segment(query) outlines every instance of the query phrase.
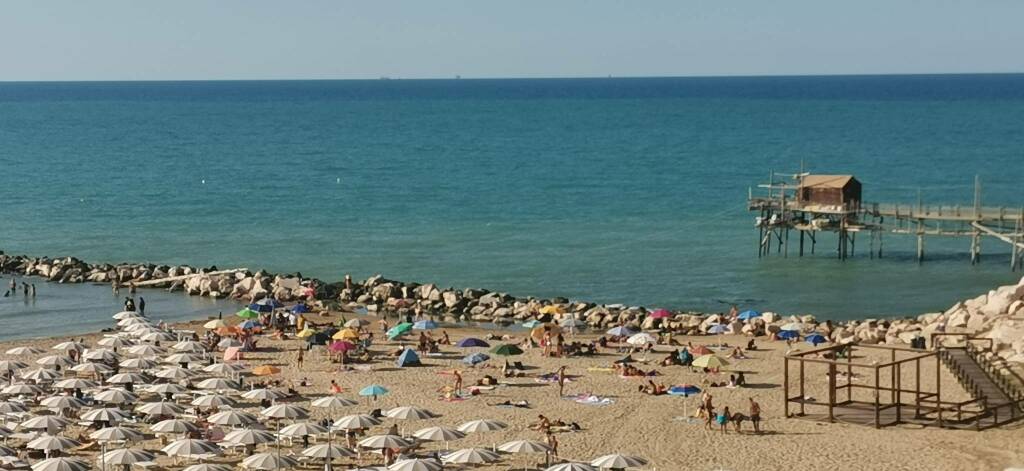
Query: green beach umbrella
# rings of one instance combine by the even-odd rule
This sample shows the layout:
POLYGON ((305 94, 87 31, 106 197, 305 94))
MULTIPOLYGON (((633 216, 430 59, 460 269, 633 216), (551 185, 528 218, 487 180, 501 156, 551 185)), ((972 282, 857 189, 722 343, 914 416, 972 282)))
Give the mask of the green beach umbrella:
POLYGON ((523 353, 523 350, 518 347, 518 346, 510 344, 504 344, 496 347, 491 350, 491 354, 492 353, 496 355, 507 356, 519 355, 523 353))
POLYGON ((259 317, 259 313, 248 308, 244 308, 236 313, 237 316, 244 319, 254 319, 259 317))
POLYGON ((414 324, 406 322, 396 325, 387 331, 387 335, 389 339, 393 339, 405 334, 409 332, 412 328, 414 324))

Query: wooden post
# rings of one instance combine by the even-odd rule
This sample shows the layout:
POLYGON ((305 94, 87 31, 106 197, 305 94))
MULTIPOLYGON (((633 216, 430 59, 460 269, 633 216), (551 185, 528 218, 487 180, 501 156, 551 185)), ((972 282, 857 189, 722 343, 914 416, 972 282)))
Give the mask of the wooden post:
POLYGON ((878 236, 878 258, 881 259, 883 255, 883 232, 879 229, 878 236))
MULTIPOLYGON (((935 367, 936 389, 936 398, 935 398, 937 406, 938 422, 939 427, 943 428, 941 392, 941 382, 940 371, 941 367, 938 352, 935 355, 935 361, 936 365, 935 367)), ((933 346, 935 341, 933 337, 933 346)))
MULTIPOLYGON (((896 369, 890 366, 890 387, 892 388, 896 383, 896 369)), ((891 354, 891 362, 896 362, 896 350, 890 350, 891 354)), ((896 397, 896 391, 891 391, 891 401, 895 403, 896 397)))
POLYGON ((784 417, 789 418, 789 404, 790 400, 789 395, 789 358, 784 358, 784 417))
POLYGON ((901 364, 895 364, 896 375, 895 373, 896 383, 895 387, 896 391, 896 400, 895 404, 896 410, 896 422, 897 424, 901 423, 901 364))
POLYGON ((801 258, 804 254, 804 244, 805 232, 804 230, 800 230, 799 245, 799 255, 801 258))
POLYGON ((804 405, 805 397, 805 367, 804 369, 805 361, 800 361, 799 375, 800 379, 799 389, 800 397, 800 414, 801 416, 805 415, 805 403, 804 405))
POLYGON ((829 364, 829 368, 828 373, 829 375, 828 410, 829 423, 834 422, 834 408, 836 400, 836 377, 837 373, 835 364, 834 362, 829 364))
POLYGON ((915 418, 920 418, 920 358, 915 360, 915 418))
POLYGON ((875 365, 874 370, 874 425, 876 429, 880 428, 880 410, 879 371, 879 367, 875 365))
POLYGON ((846 349, 847 367, 847 401, 852 402, 852 377, 853 379, 852 370, 852 354, 851 349, 846 349))

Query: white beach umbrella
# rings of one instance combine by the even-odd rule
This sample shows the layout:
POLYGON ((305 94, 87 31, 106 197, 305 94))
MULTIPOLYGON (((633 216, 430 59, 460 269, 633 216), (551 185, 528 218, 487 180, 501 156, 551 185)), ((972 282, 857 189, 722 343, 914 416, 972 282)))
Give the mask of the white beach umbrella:
POLYGON ((34 362, 39 365, 53 367, 60 366, 62 367, 71 366, 75 364, 68 356, 64 355, 49 355, 39 358, 34 362))
POLYGON ((40 354, 46 351, 36 347, 28 346, 24 346, 22 347, 16 347, 9 349, 5 352, 7 355, 18 356, 28 356, 40 354))
POLYGON ((149 451, 145 450, 126 448, 121 448, 102 454, 96 461, 106 465, 130 465, 138 463, 151 461, 155 459, 155 454, 149 451))
POLYGON ((95 374, 104 374, 112 371, 112 368, 101 363, 86 362, 72 367, 71 370, 78 373, 95 374))
POLYGON ((311 435, 316 435, 328 432, 327 428, 311 422, 298 422, 289 425, 281 429, 279 432, 282 436, 291 437, 299 437, 311 435))
POLYGON ((273 453, 258 453, 247 457, 241 462, 241 467, 248 469, 263 470, 272 470, 296 467, 299 463, 297 460, 288 456, 283 456, 273 453))
POLYGON ((119 365, 121 368, 128 369, 148 369, 156 367, 159 364, 155 361, 150 359, 144 358, 132 358, 120 362, 119 365))
POLYGON ((656 338, 650 334, 646 333, 638 333, 629 337, 626 341, 629 344, 635 346, 643 346, 649 344, 656 344, 657 342, 656 338))
POLYGON ((620 454, 611 454, 597 458, 590 462, 590 465, 599 468, 603 468, 622 469, 639 467, 647 465, 647 461, 643 458, 628 456, 620 454))
POLYGON ((234 375, 244 369, 242 366, 229 363, 213 363, 215 364, 207 365, 201 369, 205 372, 220 375, 234 375))
POLYGON ((35 381, 51 381, 56 379, 62 377, 61 373, 51 369, 43 368, 31 369, 23 370, 19 372, 19 377, 23 379, 35 381))
POLYGON ((348 430, 367 428, 381 424, 380 420, 372 416, 363 414, 345 416, 335 421, 331 428, 339 430, 345 429, 348 430))
POLYGON ((89 463, 79 458, 67 457, 57 457, 43 460, 32 465, 32 471, 83 471, 87 470, 91 467, 89 463))
POLYGON ((176 404, 162 401, 143 404, 137 407, 136 410, 140 413, 145 415, 166 416, 174 416, 184 412, 184 408, 176 404))
POLYGON ((114 426, 112 427, 105 427, 90 434, 89 437, 100 442, 120 441, 127 442, 136 442, 143 439, 143 434, 135 430, 129 428, 118 426, 114 426))
POLYGON ((549 446, 541 442, 530 440, 514 440, 498 446, 498 450, 509 453, 544 453, 551 450, 549 446))
POLYGON ((174 350, 181 352, 202 353, 206 351, 205 347, 199 342, 192 340, 184 340, 173 345, 170 347, 174 350))
POLYGON ((2 360, 0 363, 0 371, 11 372, 23 369, 29 366, 25 363, 20 361, 14 360, 2 360))
POLYGON ((397 435, 374 435, 357 442, 360 447, 372 449, 397 448, 404 448, 412 446, 413 442, 397 435))
POLYGON ((150 331, 139 337, 140 341, 149 342, 170 341, 175 340, 175 336, 167 332, 161 331, 150 331))
POLYGON ((235 444, 248 445, 257 445, 265 443, 272 443, 277 441, 275 434, 264 430, 246 429, 229 431, 224 437, 223 441, 235 444))
POLYGON ((98 341, 97 344, 101 346, 113 348, 120 348, 129 347, 135 344, 130 340, 119 336, 108 336, 98 341))
POLYGON ((410 459, 400 460, 391 465, 387 469, 390 471, 439 471, 444 468, 441 463, 435 459, 431 458, 412 458, 410 459))
POLYGON ((220 448, 214 443, 206 440, 190 439, 181 439, 173 442, 161 449, 163 453, 169 456, 183 457, 188 458, 209 454, 219 455, 221 452, 220 448))
POLYGON ((305 419, 309 417, 308 412, 303 408, 289 404, 279 404, 264 409, 260 411, 260 415, 268 418, 285 419, 290 419, 294 420, 299 419, 305 419))
POLYGON ((22 383, 15 383, 0 390, 0 393, 7 395, 38 395, 43 394, 44 390, 38 386, 22 383))
POLYGON ((429 427, 415 431, 412 436, 419 439, 429 441, 442 441, 446 442, 458 439, 464 438, 466 434, 450 428, 442 427, 429 427))
POLYGON ((201 463, 186 467, 181 471, 232 471, 234 468, 228 465, 207 463, 201 463))
POLYGON ((507 428, 509 426, 503 422, 492 420, 481 419, 479 420, 475 420, 464 423, 457 428, 458 431, 465 433, 486 432, 491 431, 495 431, 507 428))
POLYGON ((358 405, 358 402, 336 395, 329 395, 313 400, 310 404, 312 407, 329 409, 339 409, 358 405))
POLYGON ((108 408, 98 408, 90 410, 82 414, 80 417, 83 421, 94 422, 106 422, 110 423, 122 421, 127 418, 129 414, 117 408, 106 407, 108 408))
POLYGON ((159 328, 148 323, 140 323, 126 326, 122 328, 122 332, 134 337, 140 337, 146 333, 155 332, 162 332, 159 328))
POLYGON ((78 378, 70 378, 55 382, 52 386, 56 389, 89 389, 97 386, 96 382, 78 378))
POLYGON ((236 410, 227 410, 210 415, 207 419, 208 422, 216 425, 235 426, 246 426, 258 422, 258 420, 254 415, 244 412, 236 410))
POLYGON ((150 324, 149 321, 140 317, 128 317, 119 320, 115 323, 117 327, 125 327, 137 324, 150 324))
POLYGON ((187 391, 187 389, 177 384, 173 383, 163 383, 150 386, 146 389, 149 393, 160 394, 175 394, 182 393, 187 391))
POLYGON ((392 408, 385 412, 385 417, 403 420, 421 420, 434 418, 438 417, 430 411, 421 408, 409 406, 392 408))
POLYGON ((122 320, 128 318, 133 318, 131 317, 139 318, 144 317, 142 314, 136 311, 122 311, 113 315, 112 318, 116 320, 122 320))
POLYGON ((237 402, 225 395, 217 394, 207 394, 198 397, 191 401, 191 405, 199 407, 210 408, 218 408, 224 406, 229 406, 233 407, 237 402))
POLYGON ((26 444, 26 448, 41 450, 48 452, 56 450, 63 450, 73 448, 80 445, 80 443, 74 440, 62 436, 50 435, 43 435, 30 441, 26 444))
POLYGON ((109 404, 127 404, 136 402, 139 397, 133 393, 121 388, 110 388, 94 395, 94 400, 109 404))
POLYGON ((149 378, 139 373, 119 373, 108 378, 106 382, 113 384, 140 384, 149 382, 149 378))
POLYGON ((202 356, 191 353, 175 353, 167 356, 163 359, 163 363, 174 364, 185 364, 199 362, 203 360, 202 356))
POLYGON ((44 415, 31 418, 18 425, 18 428, 21 428, 31 430, 43 430, 51 434, 61 430, 66 427, 71 423, 68 419, 61 417, 50 415, 44 415))
POLYGON ((156 433, 168 433, 181 434, 198 431, 199 430, 198 426, 184 420, 176 419, 171 419, 167 420, 161 421, 150 426, 150 431, 156 433))
POLYGON ((369 325, 369 321, 359 318, 354 318, 347 321, 343 326, 350 328, 360 328, 369 325))
POLYGON ((0 402, 0 413, 5 414, 16 414, 26 412, 30 409, 25 404, 18 402, 8 401, 0 402))
POLYGON ((349 449, 335 444, 318 444, 305 449, 301 452, 303 456, 327 460, 332 460, 336 458, 349 457, 356 456, 356 453, 349 449))
POLYGON ((102 348, 98 349, 88 349, 81 355, 85 360, 94 361, 108 362, 112 363, 120 360, 120 355, 108 349, 102 348))
POLYGON ((243 344, 235 338, 229 337, 228 338, 224 338, 218 342, 217 346, 222 349, 234 347, 241 347, 243 344))
POLYGON ((801 322, 791 322, 786 324, 785 324, 780 327, 781 330, 798 331, 798 332, 803 330, 807 328, 809 324, 805 324, 801 322))
POLYGON ((176 366, 172 366, 161 369, 154 374, 157 378, 176 380, 187 379, 196 376, 196 373, 187 369, 176 366))
POLYGON ((477 448, 468 448, 458 450, 442 456, 442 462, 454 464, 485 464, 495 462, 501 459, 500 455, 487 449, 477 448))
POLYGON ((166 351, 165 349, 152 345, 146 344, 142 344, 133 346, 127 349, 127 352, 133 355, 142 356, 156 356, 164 354, 166 351))
POLYGON ((274 400, 282 398, 286 396, 286 394, 282 392, 270 389, 262 388, 257 388, 245 392, 241 394, 241 397, 252 400, 274 400))
POLYGON ((82 351, 87 347, 85 344, 73 341, 66 341, 57 344, 51 348, 54 350, 64 351, 66 352, 72 350, 82 351))
POLYGON ((597 471, 597 469, 586 463, 570 462, 555 465, 548 468, 544 471, 597 471))
POLYGON ((50 396, 40 401, 40 405, 54 409, 77 409, 85 407, 85 402, 72 396, 57 395, 59 396, 50 396))
POLYGON ((236 390, 240 388, 240 385, 236 382, 220 377, 215 377, 213 378, 209 378, 200 382, 196 385, 199 389, 212 390, 236 390))

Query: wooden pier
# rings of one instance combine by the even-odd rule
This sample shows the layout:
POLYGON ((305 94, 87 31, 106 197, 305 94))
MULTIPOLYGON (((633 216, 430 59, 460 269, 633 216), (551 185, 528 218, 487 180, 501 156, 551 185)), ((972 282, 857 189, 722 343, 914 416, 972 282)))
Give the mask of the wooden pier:
POLYGON ((981 238, 988 237, 1011 245, 1010 267, 1013 272, 1024 266, 1024 207, 987 207, 982 205, 980 178, 975 178, 974 202, 968 205, 926 205, 919 194, 917 204, 867 203, 861 199, 861 184, 853 175, 776 174, 772 172, 768 183, 757 186, 766 192, 758 197, 751 188, 748 197, 748 210, 759 213, 755 220, 755 226, 758 230, 758 257, 767 256, 774 252, 788 257, 790 232, 795 230, 798 240, 797 254, 802 257, 807 250, 814 254, 821 232, 837 233, 835 247, 837 259, 844 260, 854 255, 858 234, 867 233, 869 257, 883 256, 883 233, 917 236, 916 258, 920 262, 925 259, 925 236, 961 237, 970 238, 969 252, 972 265, 981 262, 981 238))

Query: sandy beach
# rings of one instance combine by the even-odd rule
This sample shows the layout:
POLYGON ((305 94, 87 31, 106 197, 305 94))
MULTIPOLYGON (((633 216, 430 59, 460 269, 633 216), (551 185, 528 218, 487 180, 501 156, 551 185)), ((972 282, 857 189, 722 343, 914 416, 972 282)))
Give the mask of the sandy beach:
MULTIPOLYGON (((306 352, 301 369, 297 364, 298 350, 307 344, 303 339, 276 340, 262 336, 258 351, 244 354, 247 366, 270 365, 281 367, 281 373, 267 377, 247 377, 246 383, 267 378, 293 386, 302 396, 294 404, 308 407, 308 401, 330 393, 331 379, 344 389, 342 396, 359 401, 359 405, 331 414, 337 416, 402 406, 418 406, 441 416, 435 419, 415 421, 389 420, 369 433, 382 433, 394 422, 406 433, 428 426, 454 427, 473 419, 496 419, 510 424, 506 430, 473 434, 449 444, 451 448, 486 447, 517 439, 545 440, 543 433, 527 428, 541 413, 549 418, 578 423, 582 430, 557 434, 560 459, 583 461, 614 452, 646 458, 651 464, 641 469, 819 470, 824 468, 924 470, 945 469, 988 470, 1024 465, 1024 451, 1019 426, 978 432, 904 426, 875 429, 864 426, 783 418, 782 359, 788 348, 786 342, 757 339, 758 350, 747 352, 748 359, 736 360, 718 375, 709 375, 679 366, 662 367, 655 364, 671 349, 662 345, 637 367, 662 373, 653 380, 664 385, 703 384, 728 380, 729 371, 744 371, 749 386, 740 388, 704 388, 713 394, 716 407, 747 413, 749 397, 761 403, 763 434, 753 434, 748 421, 743 424, 744 432, 707 430, 702 420, 689 418, 698 405, 699 397, 649 396, 636 391, 645 381, 640 378, 624 378, 605 369, 623 354, 608 349, 593 357, 545 358, 537 348, 511 359, 527 365, 526 377, 502 379, 502 385, 456 402, 444 401, 439 390, 454 381, 444 373, 458 368, 469 386, 485 375, 499 376, 500 357, 472 369, 458 360, 468 352, 453 346, 443 346, 441 356, 422 356, 423 366, 398 368, 389 357, 370 363, 369 370, 342 371, 321 349, 306 352), (571 379, 560 398, 557 384, 536 382, 535 376, 555 371, 564 365, 571 379), (370 384, 381 384, 391 392, 375 401, 355 395, 358 390, 370 384), (580 394, 591 394, 610 399, 606 405, 579 404, 570 398, 580 394), (492 406, 505 401, 528 401, 529 408, 492 406)), ((544 454, 506 454, 499 464, 475 468, 484 470, 515 469, 542 464, 544 454)), ((17 358, 28 363, 51 353, 50 347, 68 337, 2 342, 0 351, 24 345, 48 350, 41 355, 17 358)), ((676 337, 680 343, 746 345, 748 336, 676 337)), ((478 329, 444 326, 454 343, 467 336, 483 338, 489 333, 478 329)), ((820 397, 827 392, 827 377, 810 374, 807 395, 820 397)), ((962 392, 950 374, 942 374, 943 390, 962 392)), ((372 350, 380 354, 397 349, 398 343, 380 342, 372 350)), ((337 322, 339 313, 309 317, 315 323, 337 322)), ((159 453, 158 463, 170 470, 184 467, 159 453)), ((175 326, 203 333, 202 320, 175 326)), ((155 451, 161 447, 157 440, 148 440, 138 446, 155 451)), ((237 464, 242 457, 227 455, 213 461, 237 464)), ((259 405, 247 400, 238 406, 257 413, 259 405)), ((519 341, 526 332, 494 331, 498 335, 511 335, 519 341)), ((104 334, 79 336, 92 346, 104 334)), ((567 340, 592 340, 596 335, 580 334, 567 340)), ((327 415, 314 407, 311 419, 320 419, 327 415)), ((76 437, 80 430, 72 425, 64 434, 76 437)), ((300 442, 282 453, 300 453, 300 442)), ((443 444, 429 443, 426 449, 443 449, 443 444)), ((227 322, 233 324, 241 320, 231 315, 227 322)), ((375 321, 366 330, 379 331, 375 321)), ((802 343, 791 348, 812 348, 802 343)))

